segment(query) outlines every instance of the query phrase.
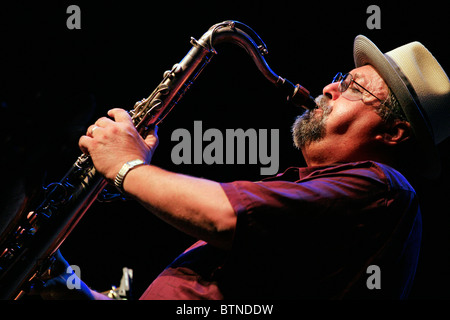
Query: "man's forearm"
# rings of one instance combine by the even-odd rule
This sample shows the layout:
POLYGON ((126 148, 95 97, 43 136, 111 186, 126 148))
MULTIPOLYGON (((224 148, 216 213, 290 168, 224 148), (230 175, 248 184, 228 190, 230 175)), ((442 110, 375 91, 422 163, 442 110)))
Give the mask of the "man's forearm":
POLYGON ((165 221, 182 231, 194 237, 204 240, 213 245, 226 249, 231 247, 236 221, 236 215, 227 197, 219 183, 212 181, 188 176, 167 171, 152 165, 138 167, 129 172, 124 181, 123 186, 124 190, 139 201, 152 212, 165 221))

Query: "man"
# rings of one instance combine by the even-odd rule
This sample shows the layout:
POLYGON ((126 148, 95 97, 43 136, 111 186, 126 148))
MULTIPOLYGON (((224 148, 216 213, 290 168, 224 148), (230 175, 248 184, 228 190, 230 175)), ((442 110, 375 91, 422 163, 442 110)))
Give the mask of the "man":
MULTIPOLYGON (((317 99, 318 108, 304 113, 296 121, 292 128, 295 145, 301 150, 307 164, 307 168, 291 168, 279 175, 261 182, 238 181, 230 183, 220 183, 169 172, 150 164, 158 142, 156 131, 143 138, 138 135, 126 111, 117 108, 108 112, 109 118, 100 118, 79 141, 80 148, 91 156, 98 171, 126 193, 140 202, 151 212, 182 231, 200 240, 169 265, 143 294, 142 299, 305 298, 347 299, 358 298, 407 298, 417 267, 421 236, 421 215, 415 191, 398 170, 410 170, 412 159, 418 159, 416 171, 427 176, 436 176, 440 169, 435 146, 450 135, 450 83, 445 73, 429 51, 417 41, 383 54, 367 37, 357 36, 354 45, 355 69, 344 75, 339 73, 317 99), (379 279, 369 279, 372 270, 378 272, 379 279)), ((84 286, 80 296, 99 299, 104 297, 84 286)), ((47 284, 47 293, 52 293, 52 281, 47 284)))

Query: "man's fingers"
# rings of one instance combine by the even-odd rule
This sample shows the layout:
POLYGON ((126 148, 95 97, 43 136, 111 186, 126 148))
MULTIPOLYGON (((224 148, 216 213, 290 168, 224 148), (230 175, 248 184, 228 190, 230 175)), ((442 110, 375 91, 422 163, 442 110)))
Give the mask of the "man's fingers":
POLYGON ((105 117, 102 117, 98 119, 95 123, 96 126, 101 127, 105 127, 109 125, 114 123, 114 121, 109 118, 105 117))
POLYGON ((158 129, 159 128, 155 125, 154 127, 150 129, 146 137, 145 138, 145 143, 146 143, 148 147, 152 148, 154 150, 158 145, 159 141, 157 133, 158 129))
POLYGON ((157 125, 151 125, 151 126, 148 131, 147 135, 152 135, 157 137, 158 127, 157 125))
POLYGON ((102 127, 99 126, 94 124, 94 125, 89 126, 86 132, 86 135, 90 137, 93 137, 94 131, 102 127))
POLYGON ((93 139, 85 135, 79 139, 79 147, 84 154, 89 154, 89 146, 90 140, 92 140, 93 139))
POLYGON ((123 109, 117 108, 115 108, 108 111, 108 115, 113 118, 116 122, 132 122, 131 118, 127 111, 126 111, 123 109))

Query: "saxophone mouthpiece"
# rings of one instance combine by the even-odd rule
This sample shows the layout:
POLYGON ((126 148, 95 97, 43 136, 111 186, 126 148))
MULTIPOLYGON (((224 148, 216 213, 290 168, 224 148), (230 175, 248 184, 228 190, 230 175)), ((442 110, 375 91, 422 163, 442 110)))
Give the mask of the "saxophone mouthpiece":
POLYGON ((292 95, 288 97, 288 101, 290 101, 294 104, 303 108, 307 110, 311 110, 319 108, 318 107, 316 103, 314 98, 311 96, 309 91, 305 88, 299 84, 297 84, 292 95))
POLYGON ((286 79, 280 77, 277 84, 281 84, 281 88, 288 94, 287 99, 288 101, 297 106, 301 107, 306 110, 311 110, 319 108, 316 103, 314 98, 311 96, 309 91, 305 88, 299 84, 295 85, 290 81, 286 79))

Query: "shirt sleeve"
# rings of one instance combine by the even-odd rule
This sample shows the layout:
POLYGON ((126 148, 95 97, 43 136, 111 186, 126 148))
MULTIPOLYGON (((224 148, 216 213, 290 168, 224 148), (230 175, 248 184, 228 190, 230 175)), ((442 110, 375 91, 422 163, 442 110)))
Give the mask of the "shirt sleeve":
POLYGON ((273 278, 274 283, 265 287, 277 287, 281 283, 290 281, 287 275, 300 272, 308 277, 302 278, 303 284, 324 282, 314 277, 334 277, 337 273, 348 272, 349 276, 345 281, 349 281, 350 274, 356 274, 362 270, 349 270, 354 267, 360 267, 378 253, 392 239, 392 235, 404 215, 408 214, 414 196, 412 191, 393 185, 380 167, 350 167, 343 170, 328 170, 295 182, 283 181, 252 182, 242 181, 221 184, 223 189, 227 195, 237 215, 237 223, 232 252, 235 274, 242 275, 241 280, 246 282, 248 287, 253 287, 263 290, 259 285, 255 269, 261 275, 278 273, 277 277, 265 277, 266 282, 273 278), (287 270, 295 264, 296 270, 287 270))
POLYGON ((323 173, 298 182, 280 181, 257 182, 239 181, 221 184, 237 215, 237 223, 234 243, 235 249, 246 248, 252 251, 260 250, 262 244, 267 249, 271 247, 275 250, 279 250, 279 245, 288 246, 290 242, 295 241, 299 249, 307 251, 313 242, 315 248, 323 241, 349 241, 348 237, 355 236, 358 229, 375 228, 373 217, 377 215, 377 220, 384 220, 379 215, 386 215, 386 207, 389 203, 389 186, 385 180, 385 176, 371 170, 358 168, 352 168, 344 171, 323 173))
POLYGON ((261 212, 269 212, 274 215, 282 214, 293 215, 300 219, 314 219, 337 214, 342 215, 363 211, 366 206, 381 206, 386 205, 391 187, 384 176, 378 172, 366 169, 356 168, 338 172, 324 173, 298 182, 280 181, 257 182, 239 181, 221 184, 231 203, 238 217, 242 215, 257 215, 261 212))

